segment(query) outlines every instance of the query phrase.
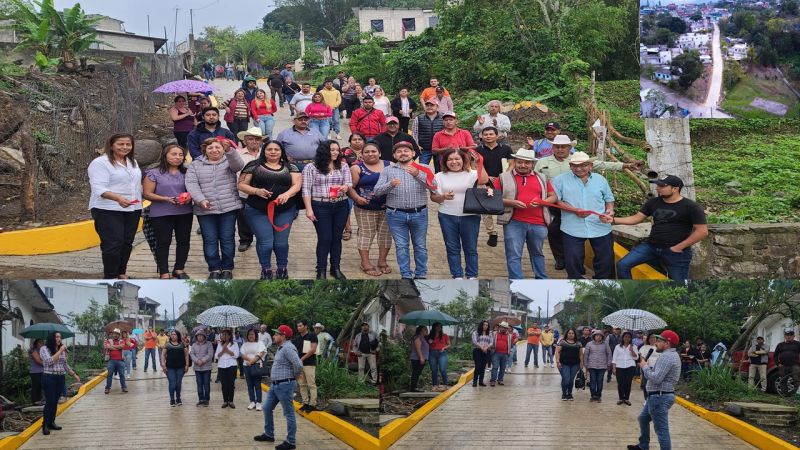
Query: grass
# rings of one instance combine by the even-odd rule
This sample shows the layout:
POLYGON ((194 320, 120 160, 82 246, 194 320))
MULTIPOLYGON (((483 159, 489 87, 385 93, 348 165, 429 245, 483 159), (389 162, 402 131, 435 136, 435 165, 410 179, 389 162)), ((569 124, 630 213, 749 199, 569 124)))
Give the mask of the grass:
POLYGON ((377 388, 359 380, 356 374, 351 373, 344 367, 339 366, 334 360, 327 358, 319 360, 316 367, 316 378, 320 398, 327 400, 335 398, 376 398, 379 394, 377 388))
POLYGON ((750 106, 751 102, 757 97, 781 103, 789 107, 785 117, 800 117, 800 104, 792 92, 785 86, 781 80, 769 80, 762 78, 756 78, 752 76, 745 76, 732 90, 727 91, 721 108, 739 118, 774 118, 775 115, 763 110, 750 106))

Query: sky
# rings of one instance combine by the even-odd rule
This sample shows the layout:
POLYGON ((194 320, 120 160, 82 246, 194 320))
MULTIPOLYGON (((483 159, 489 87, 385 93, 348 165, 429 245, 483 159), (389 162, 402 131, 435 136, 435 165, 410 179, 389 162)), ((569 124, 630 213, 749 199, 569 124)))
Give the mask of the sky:
MULTIPOLYGON (((130 283, 140 286, 139 297, 148 297, 160 303, 158 312, 163 315, 163 309, 167 309, 171 318, 172 314, 172 296, 174 293, 175 305, 175 315, 179 315, 179 307, 183 304, 188 302, 190 290, 189 285, 182 280, 172 280, 168 281, 154 280, 126 280, 130 283)), ((95 284, 108 283, 108 281, 99 280, 87 281, 95 284)), ((81 282, 88 282, 85 280, 75 280, 81 282)))
POLYGON ((530 304, 530 311, 537 312, 540 306, 542 310, 542 316, 547 316, 552 314, 554 305, 561 301, 567 300, 572 297, 574 290, 573 285, 567 280, 514 280, 511 284, 511 291, 521 293, 535 301, 530 304), (549 292, 549 314, 547 314, 548 300, 547 302, 549 292))
POLYGON ((149 14, 151 37, 164 37, 164 26, 167 30, 167 36, 171 44, 175 31, 175 8, 179 8, 177 20, 177 43, 184 41, 188 38, 190 26, 190 9, 194 9, 194 36, 199 37, 205 25, 222 27, 233 26, 241 32, 261 26, 262 19, 270 10, 274 9, 274 2, 270 0, 104 0, 85 0, 78 2, 72 0, 55 0, 55 7, 59 10, 70 7, 79 2, 86 14, 100 14, 124 21, 126 31, 147 36, 147 18, 149 14))

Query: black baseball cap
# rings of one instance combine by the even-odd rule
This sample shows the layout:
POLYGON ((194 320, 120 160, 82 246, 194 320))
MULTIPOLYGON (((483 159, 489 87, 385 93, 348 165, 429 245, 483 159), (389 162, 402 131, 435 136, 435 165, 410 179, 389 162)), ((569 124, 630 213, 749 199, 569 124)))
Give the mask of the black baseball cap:
POLYGON ((560 130, 561 128, 559 123, 557 122, 547 122, 544 127, 545 129, 552 128, 560 130))
POLYGON ((653 179, 647 180, 651 183, 655 184, 659 186, 671 186, 681 188, 684 186, 683 181, 679 177, 672 175, 667 175, 660 179, 653 179))
POLYGON ((784 331, 784 335, 795 335, 795 331, 792 329, 787 329, 784 331))

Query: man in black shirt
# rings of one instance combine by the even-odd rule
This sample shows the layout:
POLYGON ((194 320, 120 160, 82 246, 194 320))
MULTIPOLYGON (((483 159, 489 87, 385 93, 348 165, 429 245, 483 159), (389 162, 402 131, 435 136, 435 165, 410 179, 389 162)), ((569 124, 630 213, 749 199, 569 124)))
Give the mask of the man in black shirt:
POLYGON ((767 374, 768 350, 764 344, 764 337, 758 336, 754 345, 748 351, 749 363, 748 384, 752 386, 756 386, 755 379, 757 374, 758 375, 760 387, 763 392, 765 392, 767 388, 767 374))
MULTIPOLYGON (((796 385, 800 380, 800 342, 795 340, 795 333, 793 329, 786 329, 784 332, 784 342, 779 343, 776 347, 774 353, 774 359, 778 367, 780 376, 785 377, 791 373, 796 385)), ((783 383, 785 384, 789 381, 784 378, 783 383)))
POLYGON ((297 324, 298 335, 292 341, 298 352, 303 363, 303 373, 297 379, 303 404, 300 410, 307 412, 316 410, 317 398, 317 388, 315 380, 316 352, 318 341, 317 336, 311 331, 307 320, 300 320, 297 324))
MULTIPOLYGON (((496 178, 499 177, 503 169, 503 160, 508 160, 513 158, 513 153, 511 148, 507 145, 498 143, 499 134, 497 128, 490 126, 486 126, 481 132, 482 143, 475 149, 483 157, 483 166, 489 178, 489 182, 493 186, 496 178)), ((491 215, 483 215, 482 220, 484 227, 488 235, 487 245, 493 247, 497 246, 497 233, 495 230, 495 216, 491 215)))
POLYGON ((284 83, 285 85, 284 77, 280 75, 279 71, 277 67, 272 69, 272 73, 268 77, 268 82, 270 89, 270 99, 275 100, 276 95, 278 98, 280 108, 284 106, 285 99, 283 91, 284 83))
POLYGON ((369 372, 372 383, 377 383, 377 369, 376 365, 377 337, 375 333, 369 330, 369 325, 366 321, 361 324, 361 332, 355 336, 352 344, 353 352, 358 356, 358 368, 359 380, 363 381, 369 372), (367 372, 367 365, 369 368, 367 372))
POLYGON ((617 265, 617 275, 619 279, 631 279, 631 269, 638 265, 658 260, 666 266, 669 278, 676 281, 685 281, 688 277, 692 256, 691 245, 700 241, 708 235, 706 216, 701 206, 692 200, 682 197, 680 193, 684 183, 675 175, 668 175, 661 179, 649 180, 656 185, 658 196, 649 199, 635 215, 621 218, 602 216, 601 220, 606 223, 629 225, 640 224, 646 217, 653 216, 653 225, 648 240, 632 249, 629 254, 622 258, 617 265))
POLYGON ((380 151, 380 159, 392 162, 396 161, 393 155, 393 148, 396 143, 405 141, 411 143, 413 147, 415 160, 420 154, 420 149, 415 139, 410 134, 400 131, 398 118, 394 116, 390 116, 386 118, 386 131, 374 137, 373 140, 378 146, 380 151))
POLYGON ((579 338, 579 342, 581 343, 582 347, 585 347, 587 343, 591 341, 592 340, 591 333, 591 328, 587 326, 582 328, 582 334, 579 338))

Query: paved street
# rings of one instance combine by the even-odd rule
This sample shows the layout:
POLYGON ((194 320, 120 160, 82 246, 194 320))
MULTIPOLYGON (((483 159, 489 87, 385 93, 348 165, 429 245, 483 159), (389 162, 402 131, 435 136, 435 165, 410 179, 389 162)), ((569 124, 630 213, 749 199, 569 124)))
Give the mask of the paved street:
MULTIPOLYGON (((81 251, 54 255, 30 256, 8 256, 2 258, 2 265, 14 267, 33 267, 55 270, 66 270, 87 274, 86 278, 97 278, 103 275, 99 247, 81 251)), ((313 225, 302 210, 293 224, 290 237, 289 276, 293 278, 313 278, 315 274, 315 257, 316 235, 313 225)), ((427 235, 428 261, 428 278, 445 279, 451 278, 447 262, 444 244, 437 218, 438 204, 429 201, 429 226, 427 235)), ((479 254, 479 274, 481 278, 505 278, 507 274, 503 241, 502 226, 495 226, 499 234, 499 245, 493 248, 486 245, 487 234, 482 229, 479 236, 478 248, 479 254)), ((357 226, 355 217, 351 215, 353 235, 351 240, 343 242, 342 271, 349 279, 363 279, 400 278, 400 273, 396 263, 394 246, 389 254, 388 262, 392 270, 391 274, 373 278, 359 270, 360 260, 357 249, 357 226)), ((157 278, 155 262, 148 246, 139 232, 129 266, 129 276, 136 278, 157 278)), ((245 252, 236 254, 234 277, 251 279, 260 277, 260 265, 253 245, 245 252)), ((202 254, 202 238, 193 232, 189 258, 186 270, 192 278, 206 278, 208 271, 202 254)), ((229 98, 240 83, 223 80, 213 81, 219 88, 219 98, 229 98)), ((278 111, 276 118, 275 134, 291 125, 288 107, 278 111)), ((566 272, 553 270, 554 260, 545 242, 546 267, 551 278, 566 278, 566 272)), ((348 119, 341 120, 342 138, 341 143, 345 146, 349 135, 348 119)), ((534 278, 526 251, 523 257, 523 267, 526 278, 534 278)), ((377 249, 374 245, 371 253, 373 264, 377 264, 377 249)), ((195 219, 195 228, 199 227, 195 219)))
POLYGON ((730 116, 717 110, 722 92, 722 83, 724 63, 723 62, 723 56, 721 52, 720 35, 720 31, 717 23, 714 23, 714 28, 712 36, 712 54, 713 70, 706 100, 703 105, 706 111, 710 111, 711 118, 730 118, 730 116))
MULTIPOLYGON (((619 449, 638 441, 638 424, 636 419, 642 407, 643 399, 638 385, 634 384, 631 396, 632 406, 617 406, 616 381, 604 385, 602 404, 589 403, 589 391, 574 391, 575 402, 562 402, 560 398, 560 377, 556 369, 548 367, 524 369, 524 345, 520 345, 517 350, 523 359, 505 377, 505 386, 472 388, 471 383, 463 387, 439 408, 430 414, 394 445, 391 449, 454 449, 473 448, 566 449, 570 448, 619 449)), ((749 449, 753 448, 727 432, 705 421, 676 404, 670 409, 670 424, 673 449, 713 448, 717 450, 749 449)), ((651 448, 659 448, 655 434, 651 429, 651 448)))
MULTIPOLYGON (((104 382, 97 386, 55 420, 64 429, 60 431, 52 431, 48 437, 39 432, 24 445, 22 449, 128 449, 185 448, 189 449, 272 448, 286 438, 286 427, 280 406, 275 410, 276 444, 254 442, 252 437, 263 432, 263 413, 248 409, 244 380, 236 379, 235 409, 221 409, 221 386, 212 382, 211 403, 209 407, 196 407, 197 397, 195 378, 191 369, 183 380, 182 387, 183 407, 170 407, 166 379, 162 372, 143 372, 144 357, 140 357, 138 370, 134 372, 134 378, 127 381, 129 393, 122 394, 118 380, 114 380, 110 394, 103 394, 104 382)), ((299 448, 329 449, 345 449, 349 447, 316 425, 297 415, 297 444, 299 448)))

